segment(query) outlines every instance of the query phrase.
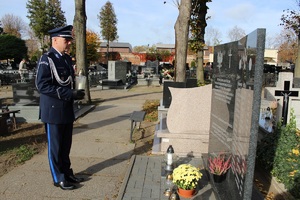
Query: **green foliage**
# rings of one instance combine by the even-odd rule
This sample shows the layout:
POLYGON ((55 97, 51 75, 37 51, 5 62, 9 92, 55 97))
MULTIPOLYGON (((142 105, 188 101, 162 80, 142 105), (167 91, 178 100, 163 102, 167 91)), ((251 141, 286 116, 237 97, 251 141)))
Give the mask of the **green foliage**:
POLYGON ((47 5, 47 13, 49 20, 48 24, 49 22, 48 30, 55 29, 53 28, 61 27, 66 25, 66 19, 64 15, 65 12, 61 10, 61 4, 60 0, 48 0, 47 5))
POLYGON ((296 198, 300 198, 300 152, 300 131, 296 127, 296 122, 294 112, 292 109, 291 114, 290 121, 285 127, 279 124, 277 130, 274 134, 270 134, 265 138, 262 141, 258 146, 257 155, 258 162, 268 170, 271 170, 271 174, 284 184, 290 193, 296 198))
POLYGON ((23 40, 12 35, 4 34, 5 35, 0 35, 0 56, 0 60, 9 59, 21 60, 24 56, 25 58, 27 54, 27 48, 24 40, 23 40))
POLYGON ((100 25, 102 38, 107 41, 113 41, 118 39, 117 30, 117 20, 116 15, 113 8, 112 3, 109 1, 107 1, 105 5, 101 8, 100 15, 99 13, 98 18, 100 21, 100 25))
POLYGON ((197 80, 197 86, 199 87, 204 86, 212 83, 211 82, 210 80, 205 80, 203 83, 201 80, 197 80))
POLYGON ((30 21, 29 26, 31 27, 35 34, 39 39, 43 39, 44 37, 47 33, 49 29, 48 28, 47 24, 48 18, 47 20, 46 5, 46 0, 29 0, 26 6, 28 10, 28 17, 30 21))
POLYGON ((189 46, 192 51, 196 52, 202 50, 205 45, 204 37, 205 33, 205 29, 207 25, 206 20, 208 19, 206 16, 208 8, 206 4, 212 0, 193 0, 192 3, 190 26, 191 37, 189 42, 189 46))
POLYGON ((16 150, 16 156, 18 157, 17 161, 18 163, 22 163, 32 158, 34 154, 36 154, 37 153, 35 149, 30 147, 31 146, 23 145, 21 146, 17 149, 16 150))
POLYGON ((42 45, 42 48, 44 49, 48 46, 45 46, 44 42, 45 36, 47 36, 49 30, 66 25, 66 20, 64 16, 64 12, 61 9, 61 4, 59 0, 28 0, 26 7, 28 9, 28 13, 27 17, 28 17, 30 21, 29 26, 31 27, 35 34, 39 39, 42 45))

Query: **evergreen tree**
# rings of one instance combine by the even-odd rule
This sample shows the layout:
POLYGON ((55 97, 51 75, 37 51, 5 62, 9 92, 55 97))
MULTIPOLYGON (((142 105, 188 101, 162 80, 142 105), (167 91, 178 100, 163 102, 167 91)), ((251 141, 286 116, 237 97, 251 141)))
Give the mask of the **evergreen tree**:
POLYGON ((61 10, 61 4, 60 0, 48 0, 47 5, 48 10, 47 11, 49 18, 49 30, 59 27, 65 26, 66 24, 66 19, 64 15, 65 12, 61 10))
POLYGON ((24 40, 21 39, 13 35, 5 34, 1 35, 0 36, 0 52, 1 52, 0 56, 0 60, 10 59, 14 59, 15 61, 19 61, 23 58, 27 56, 27 48, 24 40))
POLYGON ((39 38, 42 48, 44 52, 47 46, 46 44, 45 46, 45 41, 48 37, 48 31, 54 28, 59 27, 65 25, 66 20, 64 16, 64 12, 61 9, 61 4, 59 0, 49 0, 48 2, 45 0, 28 0, 28 3, 26 4, 27 10, 28 8, 28 13, 27 17, 28 17, 30 21, 29 25, 32 29, 37 37, 39 38))
POLYGON ((108 59, 108 54, 109 42, 112 41, 116 40, 118 39, 117 30, 117 20, 116 15, 114 11, 112 3, 109 1, 107 1, 105 5, 102 7, 100 12, 98 16, 98 18, 100 21, 101 34, 103 39, 107 41, 108 46, 107 47, 107 57, 108 59))

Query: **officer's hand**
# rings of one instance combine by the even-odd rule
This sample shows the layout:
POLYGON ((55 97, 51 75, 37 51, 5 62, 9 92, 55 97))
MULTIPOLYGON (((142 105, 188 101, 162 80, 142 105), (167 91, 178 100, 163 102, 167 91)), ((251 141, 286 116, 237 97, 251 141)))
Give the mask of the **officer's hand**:
POLYGON ((85 94, 85 93, 84 89, 76 90, 75 88, 73 91, 73 99, 76 100, 82 100, 84 98, 85 94))

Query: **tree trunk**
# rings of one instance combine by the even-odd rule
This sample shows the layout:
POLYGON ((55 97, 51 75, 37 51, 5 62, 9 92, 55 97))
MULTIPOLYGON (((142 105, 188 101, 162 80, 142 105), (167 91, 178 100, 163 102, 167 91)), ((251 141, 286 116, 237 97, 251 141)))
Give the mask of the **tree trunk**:
POLYGON ((203 62, 203 50, 201 50, 197 52, 197 69, 196 67, 197 71, 196 70, 197 81, 199 81, 200 83, 204 83, 204 77, 203 62))
POLYGON ((175 81, 178 82, 185 82, 186 78, 186 61, 187 57, 188 39, 189 27, 189 23, 191 12, 191 0, 182 0, 179 7, 179 15, 176 21, 175 26, 175 48, 176 46, 175 53, 175 63, 176 77, 175 81))
POLYGON ((86 38, 86 17, 85 4, 85 0, 75 0, 75 6, 74 27, 75 36, 76 50, 76 64, 78 73, 81 69, 82 75, 86 76, 86 82, 85 91, 86 95, 84 100, 88 103, 91 103, 91 100, 89 88, 89 84, 88 69, 86 57, 87 57, 86 38))

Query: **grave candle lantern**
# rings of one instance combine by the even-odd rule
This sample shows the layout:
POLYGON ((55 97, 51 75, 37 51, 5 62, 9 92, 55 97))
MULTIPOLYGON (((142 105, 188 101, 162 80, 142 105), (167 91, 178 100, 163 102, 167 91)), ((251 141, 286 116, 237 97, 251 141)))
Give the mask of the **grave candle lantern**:
POLYGON ((172 146, 173 145, 169 145, 169 146, 166 153, 166 169, 167 171, 171 171, 173 170, 174 154, 174 150, 172 146))

